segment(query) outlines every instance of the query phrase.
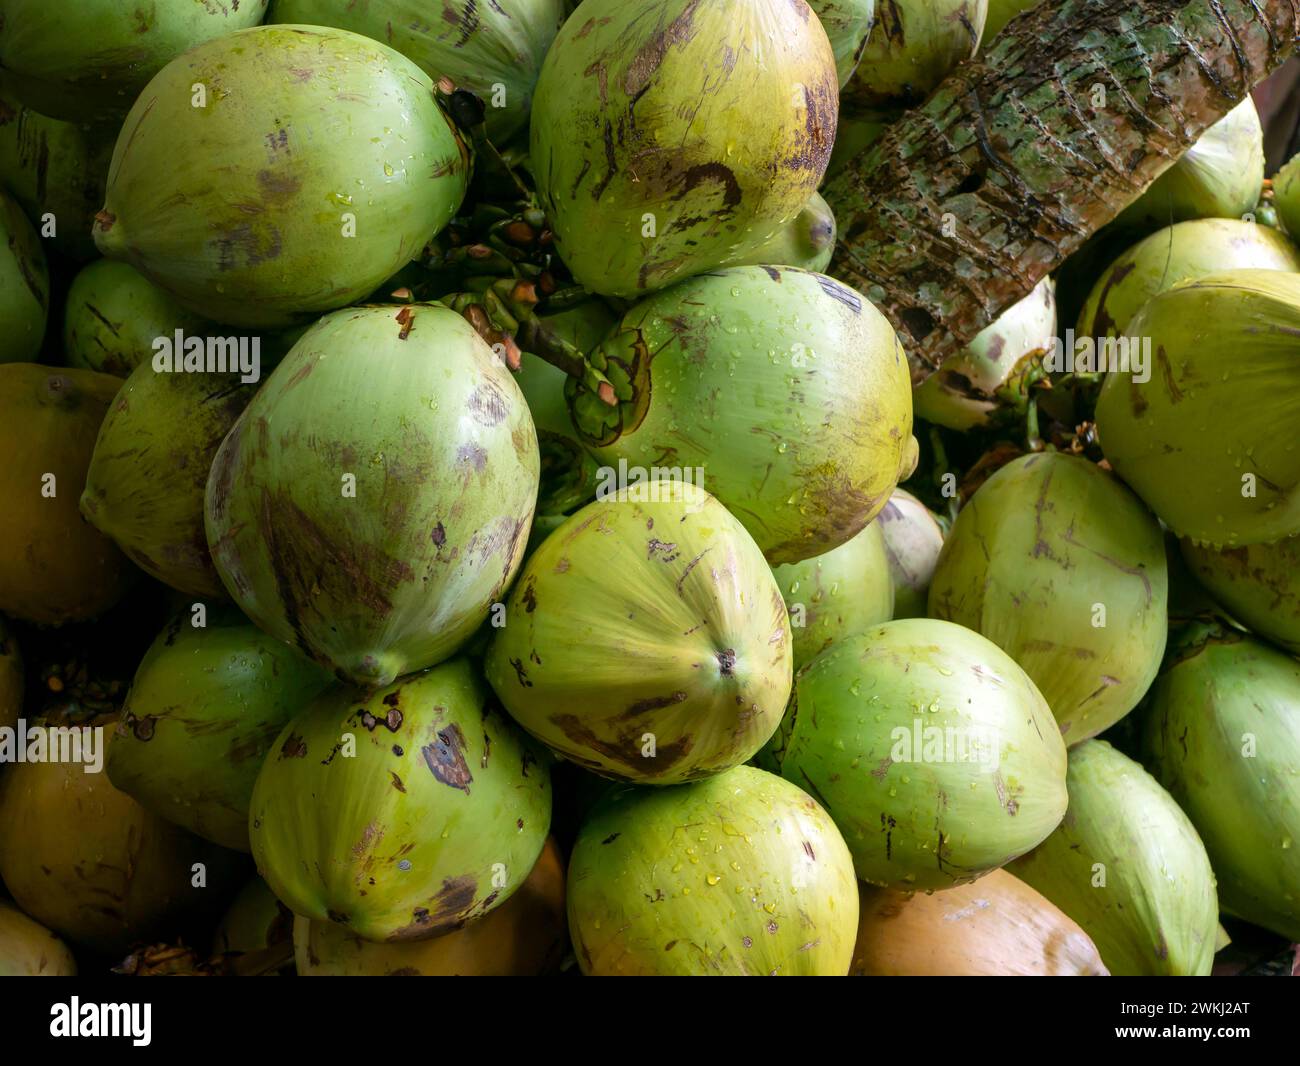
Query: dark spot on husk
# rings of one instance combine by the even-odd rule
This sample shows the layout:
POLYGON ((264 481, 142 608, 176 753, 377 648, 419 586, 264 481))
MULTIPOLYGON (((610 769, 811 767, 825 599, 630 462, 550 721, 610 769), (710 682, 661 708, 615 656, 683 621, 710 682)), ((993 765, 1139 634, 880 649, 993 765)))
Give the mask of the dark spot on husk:
POLYGON ((265 169, 258 172, 257 178, 260 190, 268 204, 283 205, 291 203, 301 188, 301 179, 292 174, 281 174, 269 169, 265 169))
POLYGON ((896 820, 892 817, 882 812, 880 819, 882 830, 885 835, 885 848, 887 861, 892 858, 892 830, 896 825, 896 820))
POLYGON ((431 534, 431 540, 434 545, 439 548, 443 547, 446 542, 446 533, 443 525, 440 521, 435 526, 431 534))
POLYGON ((391 613, 392 605, 386 590, 414 579, 409 563, 384 554, 381 549, 367 544, 344 542, 330 535, 285 492, 274 494, 264 489, 256 524, 270 561, 285 621, 297 637, 298 646, 311 657, 311 643, 304 634, 308 622, 325 623, 317 603, 352 602, 384 617, 391 613))
MULTIPOLYGON (((576 753, 565 753, 580 756, 582 749, 588 749, 601 754, 608 760, 643 773, 649 765, 664 772, 686 757, 693 746, 693 738, 685 736, 670 744, 659 743, 653 761, 641 755, 641 743, 639 733, 624 734, 612 741, 596 735, 586 723, 575 714, 552 715, 550 721, 580 750, 576 753)), ((632 717, 631 712, 624 712, 623 718, 632 717)), ((670 703, 679 702, 673 698, 670 703)))
POLYGON ((301 735, 292 732, 281 745, 280 754, 282 758, 304 758, 307 754, 307 748, 305 740, 301 735))
POLYGON ((245 269, 278 258, 283 251, 280 230, 271 222, 263 218, 257 226, 248 221, 228 228, 212 242, 216 249, 217 269, 222 272, 245 269))
POLYGON ((459 446, 456 455, 456 460, 459 465, 472 467, 474 471, 481 474, 488 468, 488 453, 482 446, 475 443, 467 443, 459 446))
POLYGON ((438 731, 436 742, 420 749, 430 770, 439 781, 468 795, 473 778, 464 757, 464 737, 458 725, 452 723, 446 729, 438 731))
POLYGON ((1166 390, 1170 399, 1170 403, 1175 405, 1182 401, 1184 396, 1175 379, 1173 368, 1164 347, 1162 345, 1157 348, 1156 361, 1159 366, 1166 390))
POLYGON ((617 839, 622 834, 618 832, 615 832, 601 841, 601 845, 608 845, 617 839))
POLYGON ((1107 304, 1111 290, 1133 272, 1137 264, 1131 261, 1122 265, 1117 266, 1109 273, 1099 298, 1097 309, 1090 332, 1096 339, 1118 333, 1118 325, 1110 315, 1107 304))
MULTIPOLYGON (((234 767, 253 759, 259 766, 264 759, 268 737, 256 735, 251 735, 230 745, 226 756, 228 763, 234 767)), ((236 724, 232 722, 227 724, 226 729, 233 728, 236 724)))
POLYGON ((440 889, 430 902, 433 909, 421 907, 413 910, 411 924, 392 935, 388 940, 397 941, 428 938, 437 933, 458 928, 464 924, 468 913, 472 907, 477 889, 477 882, 470 874, 445 879, 440 889))
POLYGON ((477 422, 486 426, 496 426, 506 419, 510 412, 510 406, 494 382, 486 380, 474 390, 467 402, 468 409, 477 422))
POLYGON ((684 702, 687 698, 687 694, 680 690, 665 696, 649 697, 636 701, 627 708, 620 717, 624 719, 638 717, 652 711, 660 709, 684 702))
POLYGON ((179 635, 182 625, 182 621, 181 616, 177 615, 168 625, 164 642, 165 646, 172 646, 179 635))
POLYGON ((656 538, 652 537, 647 540, 647 560, 652 560, 658 557, 658 561, 669 563, 674 562, 678 557, 677 544, 661 541, 656 538))
MULTIPOLYGON (((742 200, 742 191, 733 171, 722 163, 715 162, 694 165, 683 174, 681 191, 673 198, 680 200, 700 186, 706 184, 718 185, 722 191, 723 210, 733 210, 742 200)), ((682 219, 677 222, 678 227, 690 224, 688 220, 682 219)))
POLYGON ((155 733, 156 719, 152 716, 147 716, 143 718, 137 718, 128 712, 123 718, 123 723, 129 730, 130 734, 137 740, 146 742, 152 739, 155 733))
POLYGON ((531 682, 528 677, 522 661, 517 658, 513 658, 509 660, 516 673, 517 681, 521 687, 528 688, 533 687, 531 682))
MULTIPOLYGON (((359 708, 357 712, 360 716, 360 724, 369 732, 374 732, 381 724, 391 732, 397 732, 404 720, 404 716, 394 703, 390 704, 387 713, 381 718, 373 714, 365 708, 359 708)), ((389 703, 386 698, 385 703, 389 703)))

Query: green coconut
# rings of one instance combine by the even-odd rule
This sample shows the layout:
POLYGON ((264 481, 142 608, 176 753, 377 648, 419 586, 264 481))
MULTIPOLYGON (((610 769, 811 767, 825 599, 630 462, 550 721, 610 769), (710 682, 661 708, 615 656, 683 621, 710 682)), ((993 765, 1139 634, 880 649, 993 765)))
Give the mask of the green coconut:
POLYGON ((16 201, 0 187, 0 325, 0 364, 31 361, 37 359, 45 335, 49 302, 49 278, 45 255, 39 238, 16 201))
POLYGON ((14 728, 23 714, 24 702, 24 669, 20 648, 11 627, 4 617, 0 615, 0 728, 14 728))
MULTIPOLYGON (((515 379, 525 397, 537 431, 541 462, 541 480, 537 508, 538 515, 560 515, 594 499, 598 478, 597 464, 582 445, 569 413, 564 391, 568 375, 539 356, 525 351, 515 379)), ((618 317, 601 299, 592 299, 561 311, 539 316, 541 328, 583 353, 592 351, 618 322, 618 317)))
POLYGON ((1135 708, 1156 676, 1166 645, 1168 586, 1164 541, 1158 521, 1122 483, 1087 459, 1053 452, 1029 454, 1002 467, 982 485, 958 515, 939 558, 929 592, 929 614, 976 630, 1008 653, 1030 676, 1050 706, 1068 747, 1101 732, 1135 708))
POLYGON ((223 916, 214 933, 212 951, 214 955, 245 954, 260 952, 292 940, 294 916, 285 905, 278 900, 260 877, 254 876, 246 883, 223 916))
POLYGON ((904 618, 839 640, 799 673, 790 707, 767 753, 779 765, 782 776, 808 790, 830 813, 851 851, 858 877, 872 884, 916 890, 942 889, 973 881, 1036 846, 1055 829, 1066 809, 1066 751, 1045 700, 1023 670, 1001 650, 978 634, 946 621, 904 618))
POLYGON ((751 265, 775 265, 795 267, 816 272, 824 272, 830 265, 836 241, 837 227, 832 210, 820 194, 815 193, 798 215, 779 229, 768 241, 738 257, 727 261, 726 266, 751 265))
POLYGON ((602 775, 647 784, 674 784, 722 772, 750 758, 769 738, 780 719, 790 688, 792 668, 789 618, 776 580, 744 527, 709 494, 687 483, 663 482, 630 488, 588 505, 564 522, 530 557, 508 601, 503 625, 496 630, 484 664, 487 677, 508 711, 530 733, 567 758, 602 775))
POLYGON ((817 15, 831 44, 841 88, 848 83, 860 60, 873 24, 875 15, 875 0, 808 0, 809 5, 817 15))
POLYGON ((77 971, 75 959, 65 944, 52 932, 28 917, 10 904, 0 900, 0 977, 76 977, 77 971))
POLYGON ((718 975, 846 975, 851 962, 858 920, 858 892, 849 851, 827 812, 799 788, 763 770, 742 766, 708 780, 669 789, 614 788, 603 798, 581 829, 571 857, 568 875, 569 927, 582 973, 597 976, 718 975))
POLYGON ((576 379, 568 385, 571 412, 584 442, 601 463, 616 470, 628 468, 702 471, 704 485, 742 522, 774 566, 824 554, 854 537, 883 507, 898 481, 910 475, 917 461, 917 446, 911 435, 911 381, 907 360, 890 323, 860 294, 823 275, 791 268, 746 266, 695 277, 635 304, 589 361, 611 381, 619 403, 611 407, 576 379))
POLYGON ((1247 95, 1240 103, 1204 132, 1177 162, 1163 173, 1132 203, 1116 217, 1116 225, 1122 228, 1152 229, 1195 218, 1239 218, 1252 213, 1258 200, 1264 176, 1264 154, 1263 131, 1258 112, 1251 97, 1247 95))
POLYGON ((1273 178, 1274 202, 1277 214, 1286 230, 1293 238, 1300 239, 1300 153, 1287 162, 1273 178))
POLYGON ((1001 418, 1023 415, 1030 385, 1042 375, 1043 361, 1055 349, 1057 324, 1053 282, 1045 277, 1028 296, 1013 305, 963 349, 948 358, 912 392, 915 416, 957 431, 985 428, 1001 418))
POLYGON ((1196 826, 1217 876, 1222 909, 1294 941, 1300 941, 1300 664, 1293 658, 1223 626, 1197 625, 1184 630, 1153 689, 1145 733, 1146 765, 1196 826))
MULTIPOLYGON (((82 758, 67 757, 69 733, 63 733, 56 756, 52 737, 45 748, 47 761, 24 761, 7 767, 0 777, 0 876, 19 907, 35 920, 74 943, 109 954, 120 953, 141 940, 174 936, 182 920, 215 917, 242 875, 243 864, 235 854, 192 836, 148 811, 112 785, 107 774, 95 771, 95 758, 113 747, 113 717, 105 715, 86 724, 96 736, 93 752, 82 747, 82 758)), ((52 717, 31 721, 29 728, 73 729, 79 742, 83 736, 70 719, 52 717)))
POLYGON ((988 11, 981 39, 982 50, 987 51, 990 43, 1012 19, 1024 11, 1037 6, 1040 0, 988 0, 988 11))
POLYGON ((330 26, 355 32, 379 40, 412 60, 435 81, 446 76, 459 88, 477 94, 486 106, 486 130, 489 137, 502 145, 526 126, 535 85, 548 49, 565 17, 563 0, 512 0, 508 3, 484 3, 479 0, 444 0, 435 11, 426 0, 365 0, 341 4, 336 0, 273 0, 268 22, 330 26))
POLYGON ((565 865, 557 844, 550 838, 523 884, 508 901, 482 919, 436 938, 412 942, 374 944, 333 922, 310 921, 300 917, 294 921, 293 936, 299 976, 535 976, 554 974, 568 949, 565 921, 565 865))
POLYGON ((1176 534, 1219 547, 1266 543, 1300 533, 1300 452, 1293 443, 1300 428, 1300 406, 1294 401, 1300 387, 1300 273, 1265 270, 1239 270, 1203 278, 1154 296, 1130 323, 1129 334, 1149 340, 1156 359, 1144 359, 1146 374, 1110 372, 1100 395, 1095 415, 1101 444, 1112 467, 1176 534))
POLYGON ((893 616, 894 586, 881 519, 877 519, 846 543, 821 556, 772 568, 790 615, 793 640, 793 666, 797 670, 842 636, 860 632, 890 620, 893 616))
POLYGON ((0 509, 0 611, 21 619, 50 625, 93 618, 116 603, 134 577, 134 570, 112 541, 82 519, 78 505, 99 427, 122 381, 116 378, 83 370, 62 370, 26 363, 0 364, 0 498, 6 502, 0 509))
POLYGON ((554 230, 558 251, 576 279, 595 293, 635 297, 712 268, 768 240, 803 209, 818 186, 829 161, 838 109, 838 79, 830 41, 806 6, 782 0, 586 0, 562 28, 548 54, 537 85, 531 121, 531 163, 540 202, 554 230))
POLYGON ((1254 632, 1296 655, 1300 655, 1300 536, 1270 543, 1217 550, 1185 540, 1181 542, 1182 557, 1199 583, 1238 621, 1254 632))
POLYGON ((6 69, 23 99, 43 114, 74 122, 120 121, 152 76, 174 57, 204 42, 259 24, 265 14, 268 0, 229 2, 206 0, 151 0, 146 6, 115 0, 81 0, 70 6, 35 0, 5 0, 4 20, 0 21, 0 66, 6 69))
POLYGON ((287 326, 357 301, 399 270, 449 221, 464 197, 469 166, 467 148, 439 107, 432 83, 408 58, 366 37, 322 27, 264 26, 232 34, 193 49, 169 63, 147 86, 125 121, 111 163, 104 209, 97 218, 94 240, 106 256, 129 263, 188 309, 216 321, 251 327, 287 326), (219 160, 221 180, 213 182, 214 162, 219 160))
POLYGON ((160 338, 172 339, 178 329, 187 335, 206 335, 220 328, 198 315, 182 308, 168 293, 151 282, 128 264, 101 258, 87 265, 76 275, 68 291, 63 324, 64 353, 68 365, 126 377, 139 365, 149 363, 155 353, 155 342, 160 338))
POLYGON ((261 763, 282 729, 307 702, 330 684, 330 676, 290 647, 264 634, 232 607, 209 609, 204 627, 195 627, 188 615, 175 618, 156 639, 136 671, 106 766, 113 785, 135 799, 151 812, 227 848, 249 852, 249 802, 261 763))
POLYGON ((256 395, 218 449, 207 484, 206 526, 214 563, 232 597, 254 622, 348 680, 377 687, 448 657, 468 640, 509 585, 522 558, 538 489, 538 445, 527 406, 510 373, 464 318, 440 304, 353 308, 327 316, 306 332, 256 395))
POLYGON ((1236 219, 1198 219, 1182 222, 1158 231, 1127 250, 1106 269, 1094 286, 1079 317, 1076 336, 1097 338, 1126 336, 1131 320, 1150 298, 1181 283, 1232 270, 1247 268, 1300 271, 1300 250, 1282 234, 1266 226, 1236 219))
POLYGON ((25 211, 39 233, 64 255, 82 262, 96 255, 91 230, 94 215, 101 206, 112 145, 112 137, 43 115, 22 103, 0 69, 0 186, 5 186, 25 211))
POLYGON ((230 345, 256 342, 259 366, 264 374, 277 364, 307 327, 294 327, 287 330, 232 331, 182 307, 168 292, 154 284, 127 263, 100 258, 79 270, 67 292, 63 323, 64 358, 67 365, 127 378, 140 365, 149 363, 162 352, 183 351, 183 345, 201 338, 208 353, 233 359, 235 351, 230 345))
POLYGON ((893 618, 925 617, 927 610, 929 587, 946 533, 933 513, 911 494, 900 488, 894 492, 876 520, 883 533, 894 590, 893 618))
POLYGON ((1040 847, 1008 866, 1009 871, 1033 887, 1077 923, 1091 937, 1112 976, 1202 976, 1210 974, 1218 933, 1218 910, 1214 874, 1198 833, 1171 796, 1142 767, 1101 740, 1089 740, 1070 749, 1068 774, 1069 808, 1059 828, 1040 847))
POLYGON ((959 62, 976 55, 988 13, 989 0, 881 0, 877 7, 876 19, 855 73, 842 91, 843 108, 853 110, 911 107, 922 102, 959 62))
POLYGON ((145 572, 179 591, 200 596, 223 597, 226 591, 211 560, 204 528, 204 495, 208 472, 219 445, 257 390, 257 382, 245 382, 239 373, 158 372, 148 362, 136 368, 121 388, 101 426, 87 474, 80 506, 85 519, 112 539, 145 572))
POLYGON ((550 773, 499 708, 467 659, 458 658, 369 694, 339 684, 325 691, 283 729, 258 775, 251 804, 250 837, 259 872, 281 901, 303 918, 340 923, 361 938, 377 941, 418 940, 452 931, 500 906, 526 879, 545 843, 551 817, 550 773))

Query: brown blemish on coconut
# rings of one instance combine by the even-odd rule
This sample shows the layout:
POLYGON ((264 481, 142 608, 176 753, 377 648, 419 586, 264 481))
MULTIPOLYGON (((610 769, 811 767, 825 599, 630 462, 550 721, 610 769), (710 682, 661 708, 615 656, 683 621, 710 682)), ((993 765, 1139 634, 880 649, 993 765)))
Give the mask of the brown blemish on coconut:
POLYGON ((1157 348, 1156 359, 1166 391, 1172 404, 1176 405, 1184 399, 1184 394, 1177 384, 1172 365, 1165 349, 1162 345, 1157 348))
POLYGON ((1108 273, 1101 293, 1091 329, 1085 331, 1085 335, 1091 335, 1098 338, 1119 334, 1118 324, 1109 313, 1108 302, 1111 291, 1135 270, 1137 264, 1131 260, 1126 263, 1118 264, 1108 273))
POLYGON ((473 778, 464 756, 465 739, 458 725, 453 723, 446 728, 437 732, 435 742, 421 748, 421 753, 426 764, 437 780, 468 795, 473 778))
MULTIPOLYGON (((681 737, 675 742, 657 744, 655 759, 648 759, 642 755, 640 737, 635 734, 624 734, 612 741, 599 736, 575 714, 552 715, 550 720, 572 743, 579 750, 574 754, 580 756, 583 750, 590 750, 604 756, 607 761, 627 767, 639 773, 652 769, 666 771, 686 757, 694 745, 691 737, 681 737)), ((589 761, 584 761, 584 765, 594 765, 589 761)))
POLYGON ((513 658, 509 660, 510 664, 515 671, 517 683, 522 687, 527 688, 533 687, 523 663, 519 658, 513 658))
POLYGON ((494 381, 484 380, 471 394, 467 401, 467 408, 474 419, 482 425, 491 427, 499 424, 510 415, 510 405, 494 381))
POLYGON ((299 647, 313 655, 305 631, 307 624, 321 620, 317 603, 352 602, 382 618, 389 615, 393 608, 386 590, 414 578, 409 564, 387 555, 374 545, 344 543, 334 539, 284 492, 263 491, 257 527, 262 536, 285 622, 295 634, 299 647))
POLYGON ((292 732, 281 745, 280 752, 280 758, 304 758, 307 754, 307 745, 302 735, 292 732))
POLYGON ((464 925, 468 912, 472 909, 477 889, 477 882, 470 874, 445 879, 437 894, 429 901, 432 907, 418 907, 413 909, 411 922, 388 938, 389 942, 428 938, 440 932, 446 932, 464 925))
POLYGON ((620 717, 624 719, 638 717, 654 710, 658 710, 684 702, 687 698, 687 694, 683 691, 677 691, 669 695, 654 697, 650 697, 636 701, 625 710, 620 717))
POLYGON ((144 742, 151 740, 155 733, 156 719, 152 716, 147 716, 143 718, 138 718, 127 712, 122 721, 119 731, 125 735, 131 735, 137 740, 144 742))

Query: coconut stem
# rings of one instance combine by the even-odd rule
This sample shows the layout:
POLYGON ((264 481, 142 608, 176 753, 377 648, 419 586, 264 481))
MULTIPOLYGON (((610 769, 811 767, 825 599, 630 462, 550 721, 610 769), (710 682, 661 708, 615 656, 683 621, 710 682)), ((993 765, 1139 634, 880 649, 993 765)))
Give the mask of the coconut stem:
POLYGON ((520 322, 517 338, 522 347, 581 383, 606 404, 612 407, 618 402, 612 385, 604 374, 591 365, 585 354, 567 341, 553 333, 546 324, 535 315, 528 315, 520 322))

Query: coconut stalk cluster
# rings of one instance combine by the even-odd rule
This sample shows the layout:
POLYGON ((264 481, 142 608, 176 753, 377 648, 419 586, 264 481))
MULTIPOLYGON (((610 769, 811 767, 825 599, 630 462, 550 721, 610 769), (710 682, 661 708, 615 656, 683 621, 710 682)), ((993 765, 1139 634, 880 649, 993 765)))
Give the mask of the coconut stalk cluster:
POLYGON ((1018 0, 519 0, 514 3, 274 0, 229 5, 160 0, 144 24, 111 0, 80 4, 95 33, 68 33, 54 4, 9 0, 0 23, 0 661, 0 881, 0 974, 403 975, 1207 975, 1233 932, 1300 940, 1300 157, 1265 183, 1260 115, 1244 97, 1079 252, 923 375, 900 339, 911 333, 835 270, 837 195, 857 159, 897 147, 892 127, 993 40, 1047 25, 1043 8, 1018 0))

